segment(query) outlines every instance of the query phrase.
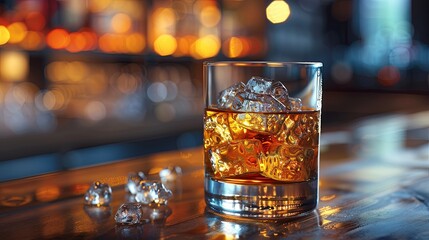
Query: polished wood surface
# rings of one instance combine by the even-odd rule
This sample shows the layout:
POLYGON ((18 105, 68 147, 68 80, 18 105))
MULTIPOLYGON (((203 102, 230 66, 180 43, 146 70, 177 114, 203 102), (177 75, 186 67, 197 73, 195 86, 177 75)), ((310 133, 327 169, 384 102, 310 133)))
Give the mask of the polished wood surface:
POLYGON ((169 152, 120 161, 115 163, 79 169, 0 183, 0 239, 258 239, 263 238, 286 239, 429 239, 429 132, 429 111, 419 111, 410 113, 378 116, 354 122, 344 127, 325 128, 321 141, 320 198, 318 209, 305 217, 280 221, 253 221, 241 219, 231 219, 211 213, 207 210, 204 201, 202 148, 169 152), (133 226, 116 225, 114 215, 121 204, 128 201, 124 186, 129 172, 143 171, 153 178, 159 178, 158 172, 166 166, 181 166, 183 173, 175 182, 170 182, 168 187, 173 190, 173 198, 167 203, 172 213, 165 220, 133 226), (84 206, 83 195, 91 183, 97 180, 109 183, 113 189, 113 200, 109 207, 100 208, 84 206))

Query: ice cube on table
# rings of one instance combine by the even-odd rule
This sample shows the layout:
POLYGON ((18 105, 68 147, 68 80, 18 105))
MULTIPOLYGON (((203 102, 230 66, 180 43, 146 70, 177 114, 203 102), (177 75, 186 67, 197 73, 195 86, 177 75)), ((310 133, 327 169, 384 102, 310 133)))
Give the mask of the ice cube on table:
POLYGON ((256 173, 260 171, 259 166, 258 160, 262 152, 262 145, 260 141, 256 139, 246 139, 242 140, 233 140, 229 143, 217 146, 209 149, 209 157, 213 171, 216 176, 223 177, 236 176, 241 175, 247 173, 256 173))
POLYGON ((164 223, 166 219, 170 216, 172 212, 171 208, 166 205, 154 205, 156 206, 150 205, 142 205, 142 210, 143 214, 142 219, 147 222, 156 223, 164 223))
POLYGON ((140 182, 137 193, 135 196, 135 200, 140 203, 147 204, 167 204, 168 200, 172 197, 172 192, 164 186, 164 184, 160 181, 152 181, 146 180, 140 182))
POLYGON ((84 201, 86 205, 97 206, 105 206, 109 205, 112 199, 112 190, 110 186, 106 183, 103 183, 99 181, 95 181, 90 187, 87 191, 84 196, 84 201))
POLYGON ((140 182, 140 181, 144 180, 148 179, 147 178, 143 172, 139 171, 140 172, 131 172, 128 174, 128 178, 126 186, 126 191, 127 191, 132 194, 136 194, 137 193, 137 189, 140 182))
POLYGON ((169 166, 167 167, 162 169, 159 173, 160 178, 163 183, 174 182, 180 177, 182 176, 182 170, 180 166, 169 166))
POLYGON ((140 203, 125 203, 120 206, 115 215, 115 219, 116 223, 130 225, 139 224, 143 221, 142 216, 143 216, 142 207, 140 203))

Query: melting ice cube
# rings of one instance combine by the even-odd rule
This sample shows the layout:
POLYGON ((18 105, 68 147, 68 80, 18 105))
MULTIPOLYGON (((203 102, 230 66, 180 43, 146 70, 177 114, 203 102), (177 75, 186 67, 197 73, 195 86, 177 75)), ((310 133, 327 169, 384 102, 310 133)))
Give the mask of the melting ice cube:
POLYGON ((172 192, 164 186, 162 182, 158 181, 151 181, 147 180, 145 181, 141 181, 139 185, 137 193, 135 196, 135 200, 138 202, 146 204, 153 204, 151 203, 160 204, 167 204, 168 198, 169 200, 172 196, 172 192))
POLYGON ((142 222, 142 215, 143 217, 142 207, 140 203, 125 203, 120 206, 115 215, 115 219, 116 223, 129 225, 138 224, 142 222))
POLYGON ((159 173, 160 178, 163 183, 172 182, 176 181, 182 174, 182 170, 181 167, 177 166, 170 166, 161 170, 159 173))
POLYGON ((99 181, 95 181, 90 187, 85 194, 84 197, 85 204, 89 205, 100 206, 106 206, 110 204, 112 197, 112 190, 110 186, 106 183, 103 183, 99 181))
POLYGON ((137 189, 140 182, 140 181, 145 180, 147 179, 144 173, 140 171, 138 172, 133 172, 129 173, 128 178, 127 184, 126 185, 126 189, 129 193, 134 194, 138 193, 137 192, 137 189))

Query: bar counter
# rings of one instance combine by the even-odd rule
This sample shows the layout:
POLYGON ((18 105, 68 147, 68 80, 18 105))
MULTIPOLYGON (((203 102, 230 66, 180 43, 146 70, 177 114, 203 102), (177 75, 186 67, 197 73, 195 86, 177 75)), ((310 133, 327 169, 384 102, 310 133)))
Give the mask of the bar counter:
POLYGON ((130 159, 108 164, 60 172, 0 183, 0 239, 7 239, 258 239, 262 238, 289 239, 429 239, 429 179, 428 110, 398 115, 385 115, 352 123, 342 128, 323 129, 321 143, 320 190, 320 201, 317 209, 307 216, 279 221, 257 221, 227 218, 214 214, 207 209, 204 201, 203 164, 203 151, 201 147, 166 152, 130 159), (170 212, 167 218, 133 226, 115 224, 114 216, 120 205, 129 200, 124 185, 130 172, 143 171, 151 178, 159 178, 159 171, 168 166, 179 166, 183 173, 166 185, 174 192, 166 207, 170 212), (113 188, 113 199, 109 207, 90 207, 84 205, 83 195, 91 183, 97 180, 108 183, 113 188))

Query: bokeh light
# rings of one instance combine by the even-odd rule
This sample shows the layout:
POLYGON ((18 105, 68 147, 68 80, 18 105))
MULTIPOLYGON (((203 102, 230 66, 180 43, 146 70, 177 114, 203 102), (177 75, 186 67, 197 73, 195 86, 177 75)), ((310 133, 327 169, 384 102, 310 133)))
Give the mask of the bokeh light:
POLYGON ((378 79, 378 81, 382 86, 389 87, 394 85, 398 83, 400 79, 401 76, 399 71, 396 67, 392 66, 385 66, 380 69, 377 75, 378 79))
POLYGON ((0 25, 0 45, 4 45, 5 44, 9 41, 10 37, 10 34, 8 29, 4 26, 0 25))
POLYGON ((82 33, 78 32, 74 32, 69 34, 69 43, 66 48, 68 51, 73 52, 78 52, 83 51, 86 47, 87 45, 85 36, 82 33))
POLYGON ((289 6, 285 1, 281 0, 274 0, 274 1, 270 3, 266 9, 266 15, 268 20, 273 23, 276 24, 284 22, 287 20, 290 14, 290 10, 289 6))
POLYGON ((21 47, 27 50, 39 50, 43 48, 45 44, 44 40, 44 36, 43 33, 35 31, 28 31, 25 38, 23 40, 20 44, 21 47))
POLYGON ((46 22, 45 18, 43 14, 39 12, 31 12, 27 14, 25 18, 25 23, 29 30, 36 31, 41 31, 45 28, 46 22))
POLYGON ((204 27, 213 27, 217 25, 220 22, 221 16, 220 10, 215 6, 211 5, 209 5, 202 8, 200 13, 199 15, 200 21, 204 27))
POLYGON ((171 55, 175 52, 177 47, 177 43, 176 39, 172 36, 168 34, 162 34, 155 40, 154 45, 154 51, 161 56, 164 56, 171 55))
POLYGON ((21 81, 25 80, 28 74, 29 68, 29 61, 28 56, 26 53, 18 51, 2 51, 0 57, 0 75, 2 80, 13 81, 21 81))
POLYGON ((131 53, 138 53, 142 52, 145 47, 145 40, 142 34, 137 33, 133 33, 133 34, 128 35, 125 40, 125 46, 127 51, 131 53))
POLYGON ((66 30, 57 28, 58 29, 54 29, 48 33, 47 38, 46 36, 46 41, 49 46, 54 49, 62 49, 67 47, 70 41, 70 37, 68 32, 66 30))
POLYGON ((112 30, 116 33, 126 33, 131 30, 132 24, 132 19, 127 14, 121 13, 116 13, 111 20, 111 24, 112 30))
POLYGON ((10 36, 9 42, 12 43, 18 43, 22 41, 25 37, 27 33, 27 28, 25 24, 21 22, 17 22, 10 24, 8 27, 8 29, 10 36))
POLYGON ((191 47, 191 54, 194 58, 199 59, 207 58, 215 56, 219 52, 220 48, 220 41, 218 37, 214 35, 207 35, 195 41, 195 42, 191 47))

